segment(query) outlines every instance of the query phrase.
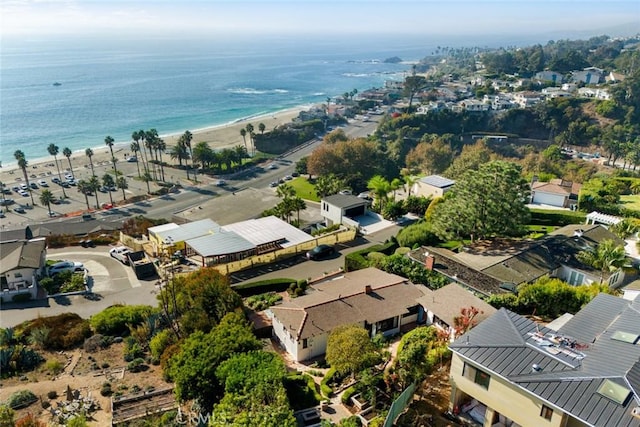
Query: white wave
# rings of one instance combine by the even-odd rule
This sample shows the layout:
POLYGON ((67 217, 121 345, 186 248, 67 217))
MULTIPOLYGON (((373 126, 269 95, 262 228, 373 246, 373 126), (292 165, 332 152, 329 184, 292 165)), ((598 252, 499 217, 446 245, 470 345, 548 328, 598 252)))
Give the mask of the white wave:
POLYGON ((373 74, 367 73, 343 73, 342 75, 346 77, 369 77, 373 74))
POLYGON ((238 94, 258 95, 265 94, 269 94, 276 93, 280 94, 284 93, 288 93, 290 91, 283 89, 266 89, 244 88, 228 88, 227 92, 238 94))
POLYGON ((313 96, 323 96, 327 94, 323 92, 315 92, 314 94, 313 92, 313 96))

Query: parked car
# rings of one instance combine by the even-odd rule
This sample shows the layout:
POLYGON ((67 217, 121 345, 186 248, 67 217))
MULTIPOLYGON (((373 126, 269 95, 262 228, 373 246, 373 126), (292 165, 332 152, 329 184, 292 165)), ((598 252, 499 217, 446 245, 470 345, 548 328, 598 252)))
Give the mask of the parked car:
POLYGON ((53 183, 60 184, 61 180, 57 177, 53 177, 51 180, 53 183))
POLYGON ((24 197, 29 197, 29 193, 27 191, 20 189, 19 191, 18 189, 18 194, 19 194, 24 197))
POLYGON ((293 178, 293 176, 291 175, 287 175, 283 178, 287 181, 292 180, 293 178))
POLYGON ((8 195, 12 194, 12 191, 11 190, 7 188, 3 188, 2 191, 3 194, 8 195))
POLYGON ((48 271, 49 276, 53 276, 64 271, 80 272, 84 271, 84 265, 79 262, 66 261, 62 261, 49 266, 48 271))
POLYGON ((352 191, 349 189, 344 189, 339 192, 340 195, 352 195, 352 191))
POLYGON ((12 189, 13 192, 19 192, 20 188, 21 187, 15 186, 13 186, 12 189))
POLYGON ((37 184, 35 182, 31 182, 30 185, 31 188, 35 190, 37 190, 39 188, 37 184))
POLYGON ((329 256, 335 254, 335 248, 329 245, 321 244, 306 253, 307 259, 312 260, 318 260, 329 256))
POLYGON ((0 218, 5 218, 6 216, 4 212, 2 211, 0 211, 0 218))
POLYGON ((129 263, 128 255, 131 251, 130 249, 124 246, 119 246, 113 248, 109 250, 109 253, 111 257, 116 259, 123 263, 123 264, 128 265, 129 263))
POLYGON ((0 206, 6 206, 10 205, 14 203, 14 200, 12 199, 6 198, 2 198, 4 199, 0 199, 0 206))
POLYGON ((47 182, 45 181, 47 180, 42 179, 38 181, 38 184, 42 187, 47 187, 49 186, 47 182))
POLYGON ((135 156, 131 156, 127 158, 127 162, 137 162, 137 157, 135 156))
POLYGON ((25 183, 24 183, 20 185, 20 189, 23 190, 28 190, 29 188, 29 186, 25 183))
POLYGON ((277 169, 278 167, 275 163, 271 163, 267 168, 267 169, 272 170, 277 169))
POLYGON ((226 185, 226 181, 224 180, 217 180, 215 185, 218 186, 224 186, 226 185))
POLYGON ((21 214, 26 214, 26 212, 24 208, 20 206, 15 208, 14 207, 14 212, 21 214))
POLYGON ((276 187, 278 186, 278 182, 274 181, 270 183, 270 187, 276 187))

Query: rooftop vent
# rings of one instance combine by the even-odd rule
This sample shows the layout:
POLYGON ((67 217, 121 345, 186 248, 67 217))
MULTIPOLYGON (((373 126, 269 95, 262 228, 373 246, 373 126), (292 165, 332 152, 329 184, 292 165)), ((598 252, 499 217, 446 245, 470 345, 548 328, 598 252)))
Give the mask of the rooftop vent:
POLYGON ((537 364, 533 364, 532 367, 532 372, 540 372, 544 369, 542 367, 537 364))
POLYGON ((578 229, 574 231, 574 236, 578 237, 582 237, 582 236, 584 232, 582 229, 578 229))
POLYGON ((637 418, 640 418, 640 407, 634 407, 631 412, 631 415, 637 418))

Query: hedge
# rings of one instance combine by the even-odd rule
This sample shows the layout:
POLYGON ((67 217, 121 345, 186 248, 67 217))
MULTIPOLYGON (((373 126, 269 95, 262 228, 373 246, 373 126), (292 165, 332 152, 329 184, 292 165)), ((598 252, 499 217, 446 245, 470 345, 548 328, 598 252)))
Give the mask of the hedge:
POLYGON ((552 210, 530 209, 531 215, 531 224, 535 225, 558 226, 563 226, 571 224, 583 224, 587 215, 583 212, 562 211, 552 210))
POLYGON ((313 378, 305 374, 296 374, 284 378, 284 385, 291 405, 294 411, 304 409, 315 406, 323 399, 318 393, 313 378))
POLYGON ((353 271, 369 267, 370 263, 366 256, 371 252, 380 252, 386 255, 392 255, 399 245, 394 241, 390 241, 383 244, 370 246, 370 247, 357 251, 351 253, 345 256, 345 272, 353 271))
POLYGON ((134 305, 130 306, 122 305, 113 305, 94 315, 90 319, 91 326, 95 332, 105 335, 120 336, 129 333, 129 326, 135 327, 144 321, 156 310, 154 307, 143 305, 134 305))
POLYGON ((327 383, 331 382, 336 372, 335 368, 330 368, 325 375, 321 382, 321 392, 324 397, 329 398, 333 395, 333 389, 327 383))
POLYGON ((265 280, 235 285, 231 288, 243 297, 247 297, 269 292, 283 292, 287 290, 291 283, 297 283, 297 279, 283 278, 277 278, 275 279, 265 280))
POLYGON ((356 385, 353 385, 344 390, 344 391, 341 397, 341 402, 346 405, 349 405, 350 401, 350 399, 357 391, 356 385))

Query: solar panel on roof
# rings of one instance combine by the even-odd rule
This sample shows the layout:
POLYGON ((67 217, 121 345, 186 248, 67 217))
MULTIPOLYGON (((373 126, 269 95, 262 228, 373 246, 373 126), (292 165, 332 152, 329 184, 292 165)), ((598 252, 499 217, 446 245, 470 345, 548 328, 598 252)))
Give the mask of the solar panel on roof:
POLYGON ((632 333, 621 331, 615 331, 611 337, 611 339, 631 344, 635 344, 638 340, 640 337, 640 335, 632 333))
POLYGON ((607 379, 603 383, 597 391, 601 395, 615 402, 620 405, 624 405, 631 392, 630 390, 625 387, 618 384, 612 381, 607 379))

